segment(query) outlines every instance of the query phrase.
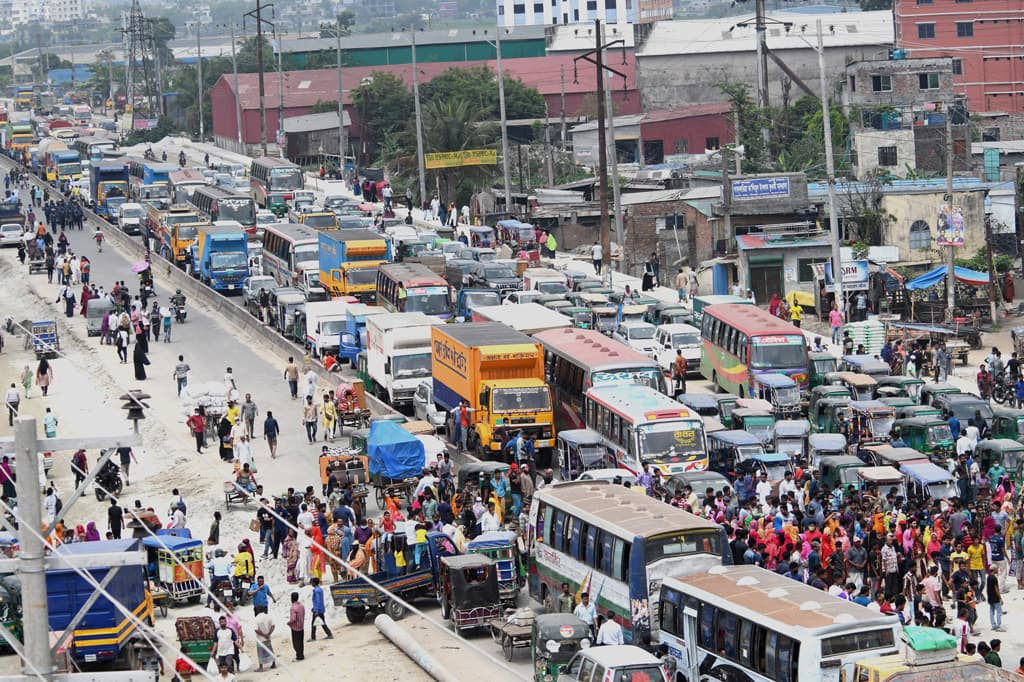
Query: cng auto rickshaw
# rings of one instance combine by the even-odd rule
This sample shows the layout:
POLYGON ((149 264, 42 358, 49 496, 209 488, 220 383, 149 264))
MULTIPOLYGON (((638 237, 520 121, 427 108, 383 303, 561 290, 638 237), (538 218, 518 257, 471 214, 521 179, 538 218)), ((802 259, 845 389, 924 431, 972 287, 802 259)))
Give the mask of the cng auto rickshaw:
POLYGON ((1024 439, 1024 410, 997 406, 993 407, 992 438, 1005 438, 1015 440, 1019 440, 1024 439))
POLYGON ((440 557, 438 569, 438 599, 443 620, 451 620, 456 632, 486 626, 501 615, 501 604, 495 563, 490 557, 475 554, 440 557))
POLYGON ((804 419, 796 420, 783 420, 776 422, 774 436, 774 448, 776 452, 786 453, 796 462, 806 461, 808 453, 808 436, 810 432, 810 423, 804 419))
POLYGON ((730 394, 720 394, 714 396, 719 408, 719 418, 726 428, 732 428, 732 413, 736 406, 737 396, 730 394))
POLYGON ((860 492, 863 497, 873 488, 880 496, 885 497, 890 491, 894 491, 896 495, 906 499, 906 482, 900 471, 892 466, 867 466, 858 469, 858 479, 860 483, 860 492))
POLYGON ((733 411, 732 418, 732 424, 736 429, 745 431, 758 438, 761 443, 766 447, 772 444, 776 419, 770 410, 747 408, 738 408, 733 411))
POLYGON ((846 371, 848 372, 837 372, 836 377, 840 384, 847 387, 855 400, 872 400, 877 382, 871 375, 846 371))
POLYGON ((820 457, 818 469, 821 473, 821 484, 824 490, 832 490, 836 483, 840 483, 844 491, 850 486, 860 488, 860 480, 858 476, 858 470, 864 467, 864 462, 857 457, 850 455, 835 455, 820 457))
POLYGON ((843 355, 839 363, 839 372, 852 372, 864 374, 875 377, 882 377, 889 376, 890 372, 890 368, 888 364, 870 355, 860 354, 862 355, 843 355))
POLYGON ((762 373, 753 375, 752 397, 762 399, 771 404, 774 415, 780 419, 785 419, 799 417, 801 410, 801 398, 799 386, 788 375, 772 373, 762 373))
POLYGON ((101 334, 102 322, 107 313, 114 310, 115 306, 109 297, 95 298, 89 300, 86 311, 87 336, 97 336, 101 334))
POLYGON ((861 450, 862 455, 875 466, 887 466, 897 469, 904 464, 925 462, 929 461, 927 456, 909 447, 894 447, 887 445, 879 445, 875 446, 867 446, 861 450))
POLYGON ((172 535, 145 536, 142 542, 147 554, 147 576, 159 587, 166 590, 174 602, 187 601, 194 604, 199 602, 205 591, 203 583, 204 575, 204 553, 202 540, 172 535))
POLYGON ((739 463, 745 460, 764 453, 764 448, 759 438, 745 431, 739 430, 725 430, 706 434, 710 470, 733 477, 739 463))
POLYGON ((895 418, 895 409, 876 400, 858 401, 849 402, 851 412, 850 416, 851 426, 860 437, 858 442, 862 444, 875 444, 888 442, 895 418))
POLYGON ((466 550, 467 554, 477 554, 489 557, 494 561, 494 569, 496 573, 500 598, 503 605, 515 609, 519 591, 525 583, 524 561, 519 552, 515 533, 511 531, 488 531, 477 536, 468 543, 466 550))
POLYGON ((849 389, 842 385, 830 384, 822 384, 811 389, 808 401, 807 413, 812 422, 814 421, 813 415, 817 412, 816 405, 820 400, 830 398, 845 398, 852 401, 852 395, 849 389))
POLYGON ((618 466, 617 460, 604 444, 600 435, 595 430, 584 428, 559 431, 556 440, 556 445, 558 453, 558 462, 559 480, 564 481, 576 480, 585 470, 613 468, 618 466))
POLYGON ((844 422, 848 424, 851 415, 850 400, 847 396, 838 398, 826 398, 818 400, 814 405, 814 411, 808 415, 814 431, 820 433, 843 433, 844 427, 844 422))
POLYGON ((692 411, 698 414, 702 417, 713 417, 718 418, 720 414, 719 404, 715 396, 709 394, 693 393, 681 393, 675 396, 676 400, 692 411))
POLYGON ((841 434, 827 433, 813 433, 808 438, 809 452, 808 463, 811 468, 820 468, 820 463, 824 457, 841 456, 847 454, 847 444, 845 436, 841 434))
MULTIPOLYGON (((1007 438, 994 438, 980 441, 975 448, 974 455, 979 462, 981 472, 986 472, 995 464, 1000 464, 1018 487, 1024 479, 1024 444, 1007 438)), ((992 486, 996 485, 998 481, 990 481, 992 486)))
POLYGON ((661 302, 656 304, 653 308, 649 309, 646 316, 646 321, 657 326, 664 324, 678 324, 676 323, 688 324, 692 324, 692 311, 678 303, 668 302, 661 302))
POLYGON ((899 429, 901 438, 907 447, 912 448, 927 457, 935 457, 937 451, 940 461, 934 462, 938 464, 955 454, 955 443, 950 426, 947 421, 939 417, 914 417, 905 419, 899 419, 894 422, 893 430, 899 429))
POLYGON ((951 393, 962 393, 961 389, 947 383, 927 383, 921 387, 920 396, 920 404, 925 405, 933 405, 935 399, 940 395, 951 393))
POLYGON ((809 386, 812 390, 816 387, 826 383, 825 376, 838 371, 838 361, 832 354, 825 352, 808 352, 809 366, 809 386))
POLYGON ((927 405, 911 405, 913 406, 896 407, 896 415, 897 419, 904 419, 916 417, 941 417, 941 410, 927 405))
POLYGON ((896 396, 886 395, 890 392, 898 391, 899 389, 895 387, 881 387, 876 392, 876 400, 897 410, 903 407, 913 407, 918 405, 913 399, 905 396, 896 396))
POLYGON ((573 655, 582 648, 588 648, 591 644, 591 633, 589 627, 581 620, 572 614, 564 613, 547 613, 534 616, 531 635, 531 647, 533 654, 534 682, 551 682, 557 678, 562 667, 568 664, 573 655))
POLYGON ((930 462, 903 464, 900 469, 906 480, 909 495, 920 503, 930 498, 934 500, 947 500, 958 496, 958 490, 953 476, 945 469, 930 462))
POLYGON ((589 308, 574 306, 570 304, 568 307, 561 307, 556 310, 570 319, 574 328, 583 329, 591 329, 593 326, 593 315, 589 308))
POLYGON ((906 396, 916 403, 920 403, 921 391, 925 382, 921 379, 909 376, 901 375, 890 375, 886 376, 876 376, 878 387, 875 394, 881 394, 883 388, 895 388, 898 393, 888 395, 906 396))

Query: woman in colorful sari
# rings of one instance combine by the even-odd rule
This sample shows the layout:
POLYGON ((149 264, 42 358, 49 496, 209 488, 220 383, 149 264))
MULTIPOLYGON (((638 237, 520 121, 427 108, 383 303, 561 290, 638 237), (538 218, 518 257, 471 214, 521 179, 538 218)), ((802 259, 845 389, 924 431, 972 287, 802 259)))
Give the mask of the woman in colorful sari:
POLYGON ((341 554, 341 525, 338 520, 334 520, 329 526, 324 545, 326 549, 326 561, 331 570, 333 582, 338 582, 339 578, 339 572, 342 570, 340 560, 341 554))
POLYGON ((312 544, 310 548, 310 568, 309 572, 310 576, 320 579, 323 573, 324 567, 323 540, 321 529, 317 526, 312 527, 312 544))
POLYGON ((289 530, 287 535, 284 540, 282 549, 286 564, 286 578, 288 583, 293 584, 298 582, 298 578, 296 568, 298 563, 299 555, 298 546, 296 540, 296 534, 294 530, 289 530))

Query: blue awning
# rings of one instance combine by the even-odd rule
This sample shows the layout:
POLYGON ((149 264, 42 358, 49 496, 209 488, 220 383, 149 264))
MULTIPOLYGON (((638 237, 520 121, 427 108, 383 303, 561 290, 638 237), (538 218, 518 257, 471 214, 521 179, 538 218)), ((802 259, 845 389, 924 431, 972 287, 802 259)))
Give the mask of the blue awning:
MULTIPOLYGON (((930 288, 946 278, 947 266, 943 265, 936 268, 906 283, 906 289, 911 290, 930 288)), ((957 280, 973 286, 980 286, 989 284, 989 277, 987 273, 982 273, 958 266, 954 268, 954 275, 957 280)))

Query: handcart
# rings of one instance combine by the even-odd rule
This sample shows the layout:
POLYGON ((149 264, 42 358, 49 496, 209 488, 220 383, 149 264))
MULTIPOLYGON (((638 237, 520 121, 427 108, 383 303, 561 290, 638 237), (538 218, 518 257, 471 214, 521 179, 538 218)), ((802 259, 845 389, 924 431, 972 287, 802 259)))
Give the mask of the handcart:
POLYGON ((367 447, 370 478, 378 505, 383 508, 385 496, 393 497, 402 495, 411 505, 413 492, 425 465, 425 449, 422 442, 399 425, 390 421, 377 421, 371 423, 367 447))
POLYGON ((212 617, 208 616, 190 616, 176 618, 175 627, 178 639, 184 649, 184 653, 200 668, 205 668, 211 657, 216 643, 216 627, 212 617))
POLYGON ((523 620, 504 618, 493 619, 489 624, 492 637, 501 647, 506 660, 511 662, 516 649, 530 649, 533 624, 533 617, 529 618, 528 622, 523 620))

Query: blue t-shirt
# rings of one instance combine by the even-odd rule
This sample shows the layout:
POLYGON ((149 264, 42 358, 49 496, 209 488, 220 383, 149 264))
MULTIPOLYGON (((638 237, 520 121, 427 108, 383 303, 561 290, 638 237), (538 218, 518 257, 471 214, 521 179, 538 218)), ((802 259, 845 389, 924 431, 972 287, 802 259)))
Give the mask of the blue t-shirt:
POLYGON ((312 611, 316 613, 325 613, 325 605, 323 591, 321 586, 318 585, 312 588, 312 611))
POLYGON ((1001 561, 1005 560, 1005 541, 1003 537, 999 535, 994 535, 989 539, 990 557, 991 561, 1001 561))

